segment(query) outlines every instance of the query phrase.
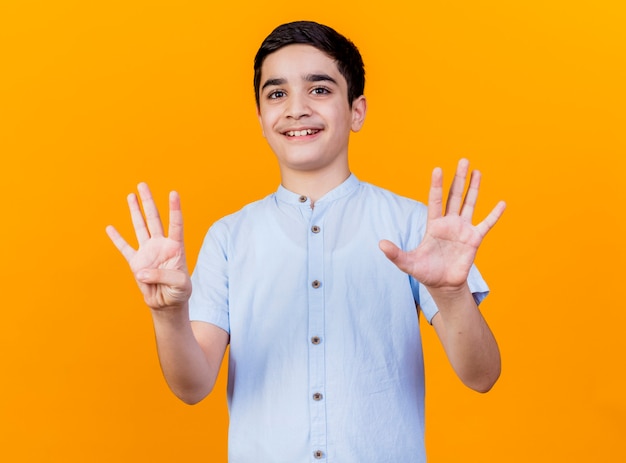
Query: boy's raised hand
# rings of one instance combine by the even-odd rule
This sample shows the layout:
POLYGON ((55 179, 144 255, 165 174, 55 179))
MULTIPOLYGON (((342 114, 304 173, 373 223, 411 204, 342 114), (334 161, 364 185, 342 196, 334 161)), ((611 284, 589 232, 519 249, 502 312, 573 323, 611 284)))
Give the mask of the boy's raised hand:
POLYGON ((182 307, 189 299, 191 292, 191 284, 187 268, 183 240, 183 222, 179 195, 175 192, 171 192, 169 198, 169 227, 168 236, 164 236, 164 231, 160 217, 149 188, 144 182, 137 186, 145 215, 144 219, 136 194, 128 195, 128 203, 132 221, 139 246, 137 250, 131 247, 113 226, 107 226, 106 232, 117 248, 128 262, 146 302, 151 309, 158 310, 182 307))
POLYGON ((478 249, 487 232, 495 225, 505 209, 505 202, 499 202, 483 221, 474 226, 472 219, 480 183, 480 174, 477 170, 472 172, 467 193, 463 195, 470 162, 462 158, 458 163, 456 175, 451 185, 445 211, 442 215, 443 194, 443 178, 441 169, 437 168, 433 171, 429 196, 427 227, 423 240, 415 250, 403 251, 386 239, 380 242, 380 247, 388 258, 402 270, 411 275, 428 288, 434 290, 455 290, 464 286, 478 249))

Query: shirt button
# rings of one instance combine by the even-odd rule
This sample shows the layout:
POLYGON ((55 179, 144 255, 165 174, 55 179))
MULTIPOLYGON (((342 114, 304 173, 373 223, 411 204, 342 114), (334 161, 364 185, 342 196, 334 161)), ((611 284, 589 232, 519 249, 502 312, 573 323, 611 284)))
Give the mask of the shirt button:
POLYGON ((323 396, 321 393, 317 392, 313 394, 313 400, 318 401, 322 400, 323 396))
POLYGON ((299 197, 299 202, 303 203, 307 201, 307 197, 303 195, 299 197))
POLYGON ((320 450, 317 450, 313 452, 313 455, 315 459, 322 459, 324 457, 324 453, 320 450))
POLYGON ((321 228, 318 226, 312 226, 311 229, 312 232, 316 234, 320 232, 321 228))
POLYGON ((317 289, 318 288, 321 286, 321 282, 317 280, 314 280, 312 283, 312 287, 317 289))
POLYGON ((311 339, 312 344, 317 345, 321 343, 321 338, 317 336, 313 336, 311 339))

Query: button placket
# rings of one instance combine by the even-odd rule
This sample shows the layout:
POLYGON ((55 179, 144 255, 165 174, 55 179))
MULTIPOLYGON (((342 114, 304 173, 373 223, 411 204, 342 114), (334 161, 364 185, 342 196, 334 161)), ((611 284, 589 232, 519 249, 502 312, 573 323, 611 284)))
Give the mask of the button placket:
POLYGON ((308 237, 308 271, 309 279, 308 298, 309 320, 309 387, 311 444, 314 458, 318 460, 324 459, 327 444, 326 429, 326 410, 324 396, 325 390, 325 348, 320 344, 324 335, 325 317, 324 259, 323 223, 324 206, 316 205, 311 214, 308 237))

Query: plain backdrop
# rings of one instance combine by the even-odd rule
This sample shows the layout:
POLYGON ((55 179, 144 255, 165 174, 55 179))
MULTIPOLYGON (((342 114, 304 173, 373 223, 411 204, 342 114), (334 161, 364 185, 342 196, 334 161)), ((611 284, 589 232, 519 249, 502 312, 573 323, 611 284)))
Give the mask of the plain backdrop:
POLYGON ((168 191, 176 189, 182 196, 189 261, 192 269, 205 232, 216 219, 276 190, 279 171, 256 120, 252 82, 252 59, 261 41, 278 23, 309 18, 332 26, 355 41, 366 62, 369 111, 363 130, 351 139, 351 169, 361 179, 425 202, 432 168, 440 165, 448 182, 459 157, 466 157, 484 173, 477 214, 481 219, 500 198, 508 202, 507 212, 483 244, 476 261, 493 291, 481 307, 499 342, 503 358, 503 376, 489 395, 474 394, 456 379, 430 326, 423 326, 427 376, 427 446, 430 463, 625 461, 626 421, 624 265, 624 173, 626 166, 626 43, 624 2, 606 0, 422 1, 281 3, 184 1, 1 0, 0 5, 0 259, 0 462, 121 462, 226 461, 227 414, 223 373, 213 395, 195 408, 182 404, 168 391, 159 371, 150 317, 125 262, 105 236, 104 227, 112 223, 134 242, 125 198, 141 180, 149 183, 161 207, 166 208, 168 191))

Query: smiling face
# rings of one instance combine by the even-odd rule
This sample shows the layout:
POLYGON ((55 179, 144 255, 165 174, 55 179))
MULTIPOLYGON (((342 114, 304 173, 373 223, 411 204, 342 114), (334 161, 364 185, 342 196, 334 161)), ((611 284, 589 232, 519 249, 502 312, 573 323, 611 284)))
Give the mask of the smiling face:
POLYGON ((348 160, 348 144, 350 132, 359 130, 363 124, 366 108, 365 98, 361 96, 349 104, 347 94, 347 82, 339 71, 335 62, 323 52, 309 45, 287 45, 265 57, 261 70, 260 93, 258 115, 264 135, 278 159, 283 179, 303 173, 330 175, 345 178, 349 175, 348 160))

